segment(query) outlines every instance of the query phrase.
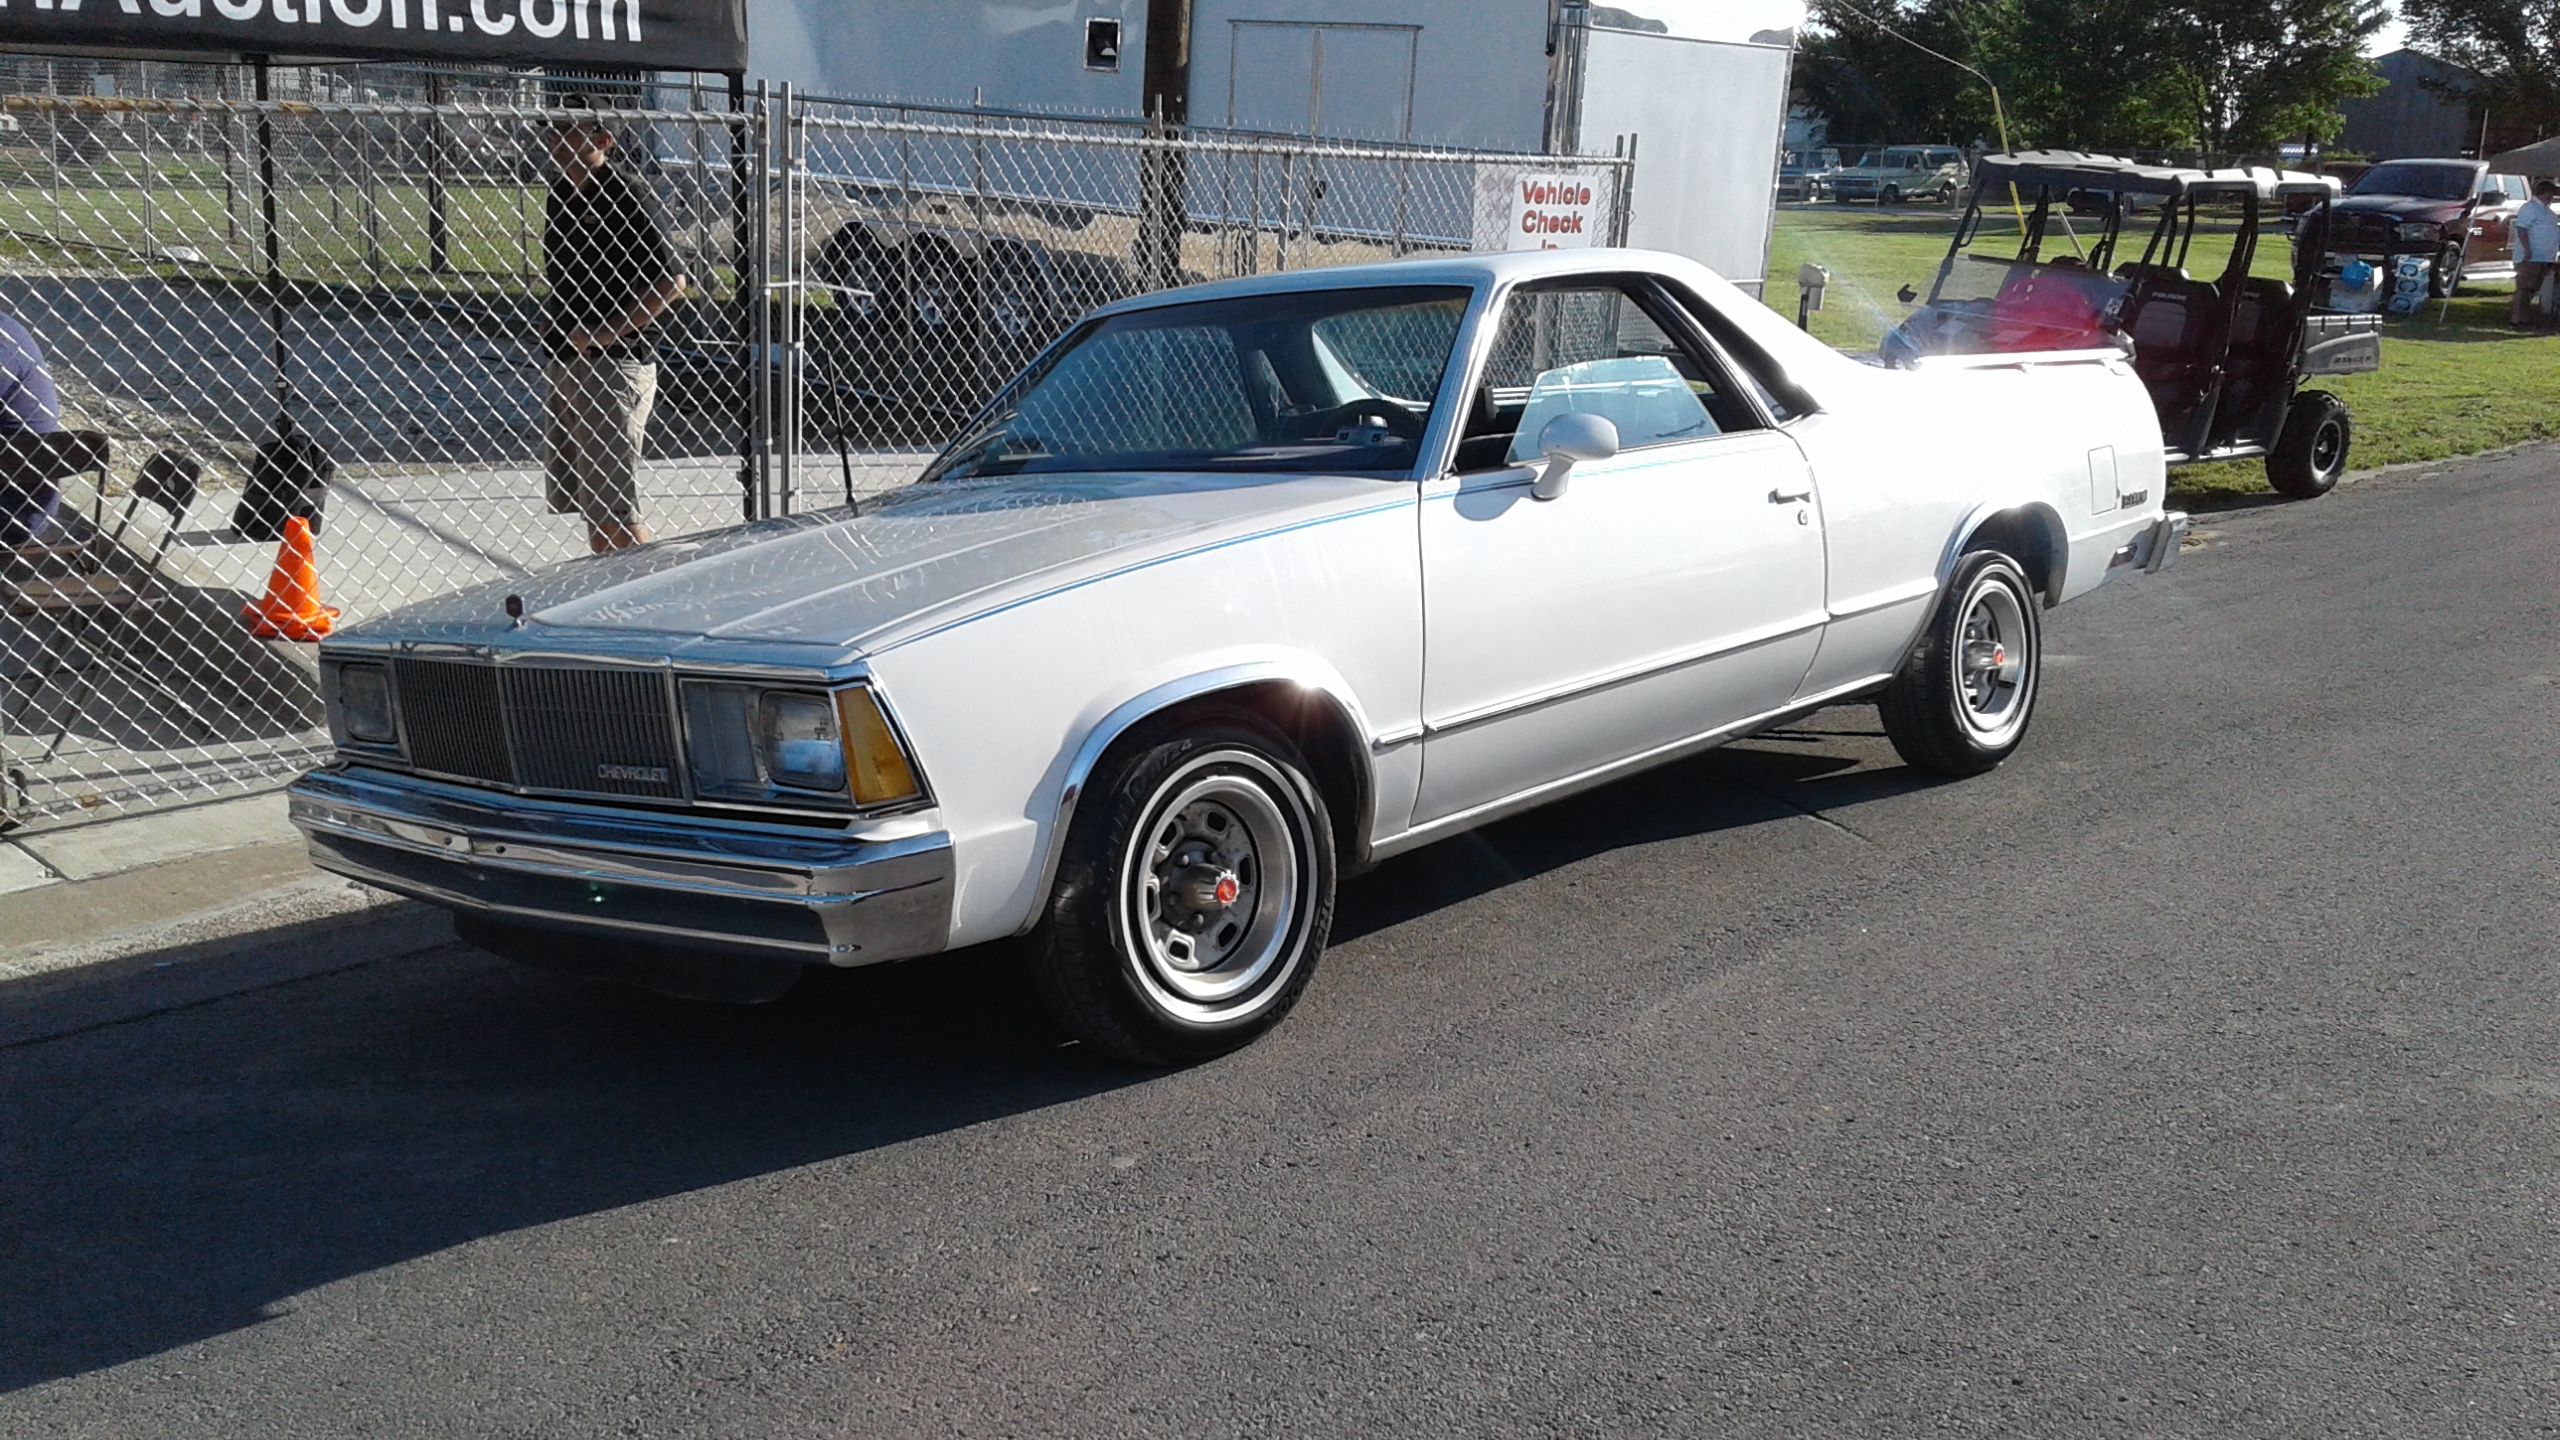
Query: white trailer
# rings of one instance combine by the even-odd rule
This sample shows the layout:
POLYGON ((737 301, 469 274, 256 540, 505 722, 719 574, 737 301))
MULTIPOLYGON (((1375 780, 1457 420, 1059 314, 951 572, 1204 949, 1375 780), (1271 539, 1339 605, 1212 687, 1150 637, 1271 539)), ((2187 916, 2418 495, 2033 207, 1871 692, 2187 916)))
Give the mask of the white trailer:
POLYGON ((1138 121, 1155 115, 1192 125, 1325 138, 1546 154, 1606 154, 1625 144, 1638 151, 1628 243, 1690 256, 1756 293, 1764 274, 1801 0, 1384 0, 749 0, 751 72, 823 97, 1138 121))

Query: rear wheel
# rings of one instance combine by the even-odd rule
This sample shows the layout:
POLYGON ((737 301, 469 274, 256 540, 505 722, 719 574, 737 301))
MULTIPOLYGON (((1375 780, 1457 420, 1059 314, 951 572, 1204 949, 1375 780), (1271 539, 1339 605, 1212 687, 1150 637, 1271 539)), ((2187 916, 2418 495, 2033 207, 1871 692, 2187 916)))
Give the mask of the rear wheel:
POLYGON ((2276 446, 2265 463, 2271 489, 2291 499, 2314 499, 2331 491, 2345 472, 2352 442, 2352 424, 2347 404, 2328 391, 2303 391, 2293 399, 2276 446))
POLYGON ((1149 1065, 1191 1064, 1239 1048, 1277 1024, 1304 991, 1327 940, 1334 903, 1335 863, 1327 808, 1294 744, 1257 716, 1238 713, 1212 717, 1134 747, 1091 787, 1070 828, 1056 886, 1029 950, 1033 979, 1053 1015, 1072 1034, 1117 1059, 1149 1065))
POLYGON ((1998 551, 1977 551, 1961 558, 1938 612, 1879 699, 1879 711, 1892 746, 1914 768, 1949 776, 1975 776, 1999 766, 2021 743, 2032 713, 2040 680, 2040 619, 2035 592, 2019 562, 1998 551))

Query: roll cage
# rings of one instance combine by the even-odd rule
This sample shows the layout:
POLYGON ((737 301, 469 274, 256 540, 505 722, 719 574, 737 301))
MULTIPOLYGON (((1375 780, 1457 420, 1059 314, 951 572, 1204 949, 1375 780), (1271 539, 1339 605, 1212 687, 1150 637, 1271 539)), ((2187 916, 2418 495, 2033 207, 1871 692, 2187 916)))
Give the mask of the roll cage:
POLYGON ((2340 190, 2335 179, 2262 169, 2200 170, 2145 166, 2103 157, 2051 153, 1984 157, 1954 239, 1920 311, 1886 339, 1885 359, 1899 361, 1937 354, 2123 347, 2153 398, 2171 463, 2266 454, 2280 435, 2296 385, 2338 316, 2314 317, 2315 301, 2326 291, 2331 205, 2340 190), (2269 225, 2294 232, 2287 279, 2255 273, 2269 225), (2190 263, 2220 261, 2219 273, 2202 279, 2189 273, 2190 263), (1976 247, 1998 247, 2010 232, 2020 237, 2014 254, 2003 256, 1976 247), (2143 238, 2138 257, 2127 258, 2135 236, 2143 238))

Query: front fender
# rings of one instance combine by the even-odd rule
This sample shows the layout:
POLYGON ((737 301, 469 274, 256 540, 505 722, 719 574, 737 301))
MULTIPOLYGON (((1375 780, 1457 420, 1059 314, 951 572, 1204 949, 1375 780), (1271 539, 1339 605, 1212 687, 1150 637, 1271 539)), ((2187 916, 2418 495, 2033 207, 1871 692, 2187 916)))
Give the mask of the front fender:
MULTIPOLYGON (((1356 786, 1365 810, 1373 812, 1377 787, 1371 761, 1379 740, 1353 688, 1332 664, 1311 653, 1285 650, 1256 650, 1201 657, 1182 665, 1161 667, 1131 695, 1079 724, 1076 739, 1061 754, 1039 793, 1054 800, 1034 807, 1048 815, 1034 902, 1017 933, 1027 933, 1038 921, 1062 860, 1064 844, 1078 805, 1110 747, 1140 724, 1173 708, 1220 694, 1279 683, 1322 697, 1352 733, 1351 762, 1360 768, 1356 786)), ((1351 815, 1350 833, 1367 841, 1374 813, 1351 815)))

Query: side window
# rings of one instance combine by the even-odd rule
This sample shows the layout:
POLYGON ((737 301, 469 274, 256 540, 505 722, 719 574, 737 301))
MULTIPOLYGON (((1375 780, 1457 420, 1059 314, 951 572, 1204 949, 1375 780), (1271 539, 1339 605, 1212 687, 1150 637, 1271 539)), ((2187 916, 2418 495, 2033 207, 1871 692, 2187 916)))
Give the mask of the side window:
POLYGON ((1508 301, 1458 450, 1457 469, 1471 471, 1519 463, 1537 456, 1539 434, 1550 420, 1569 411, 1601 415, 1617 426, 1622 450, 1695 440, 1760 423, 1718 371, 1665 331, 1633 293, 1613 282, 1578 282, 1515 292, 1508 301))

